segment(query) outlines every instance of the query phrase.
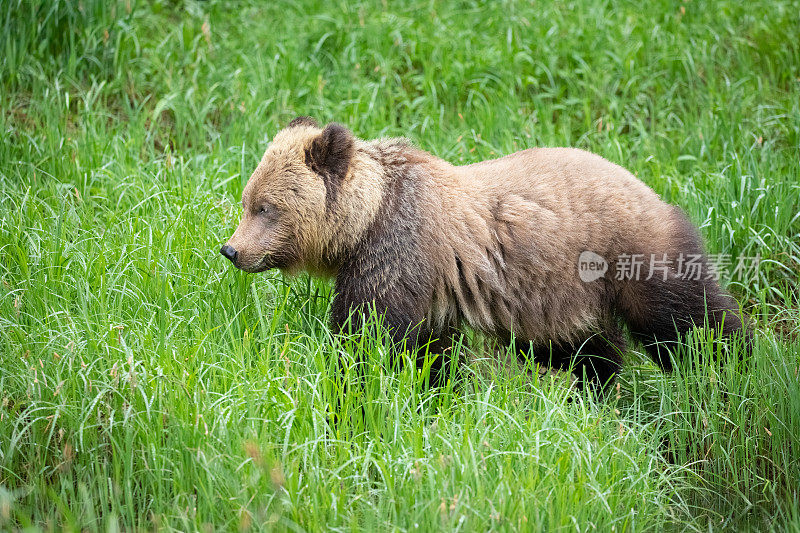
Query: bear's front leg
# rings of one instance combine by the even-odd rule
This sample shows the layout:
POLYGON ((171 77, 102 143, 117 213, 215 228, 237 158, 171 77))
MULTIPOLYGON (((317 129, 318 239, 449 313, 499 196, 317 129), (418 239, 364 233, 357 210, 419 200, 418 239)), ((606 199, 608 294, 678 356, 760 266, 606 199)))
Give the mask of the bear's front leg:
POLYGON ((444 386, 449 376, 449 366, 454 330, 450 328, 443 331, 435 331, 427 325, 422 311, 424 307, 414 294, 396 289, 392 290, 370 290, 351 279, 344 282, 338 281, 331 309, 331 326, 334 333, 358 333, 375 335, 377 323, 381 323, 391 338, 394 355, 407 351, 416 363, 417 368, 423 369, 426 365, 426 354, 430 365, 430 385, 435 387, 444 386))

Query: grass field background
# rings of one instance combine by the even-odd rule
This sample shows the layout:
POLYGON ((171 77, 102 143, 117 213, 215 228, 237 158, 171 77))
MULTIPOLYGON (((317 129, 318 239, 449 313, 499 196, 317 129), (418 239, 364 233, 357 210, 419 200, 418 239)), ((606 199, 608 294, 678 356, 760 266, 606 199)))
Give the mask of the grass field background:
MULTIPOLYGON (((0 529, 111 530, 429 530, 590 531, 800 529, 800 293, 800 5, 795 1, 732 1, 382 2, 0 1, 0 430, 0 529), (506 371, 496 361, 499 349, 469 332, 464 339, 460 385, 433 393, 413 370, 391 371, 382 338, 333 338, 325 322, 332 287, 326 280, 245 274, 230 267, 217 251, 238 223, 241 190, 274 132, 298 114, 344 123, 362 138, 401 136, 454 163, 469 163, 533 146, 575 146, 590 150, 628 168, 698 223, 711 253, 737 258, 760 256, 759 268, 744 280, 730 274, 725 281, 757 324, 755 347, 747 372, 726 358, 663 375, 634 346, 611 397, 596 401, 530 369, 506 371)), ((686 351, 688 357, 709 360, 714 347, 700 331, 686 351)))

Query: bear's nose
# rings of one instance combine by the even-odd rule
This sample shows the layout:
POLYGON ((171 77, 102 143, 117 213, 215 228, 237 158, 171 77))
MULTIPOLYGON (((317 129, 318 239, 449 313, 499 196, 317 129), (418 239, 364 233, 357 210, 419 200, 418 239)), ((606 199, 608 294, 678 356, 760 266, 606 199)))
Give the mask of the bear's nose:
POLYGON ((238 252, 231 246, 226 244, 221 247, 220 253, 232 262, 235 262, 236 257, 238 252))

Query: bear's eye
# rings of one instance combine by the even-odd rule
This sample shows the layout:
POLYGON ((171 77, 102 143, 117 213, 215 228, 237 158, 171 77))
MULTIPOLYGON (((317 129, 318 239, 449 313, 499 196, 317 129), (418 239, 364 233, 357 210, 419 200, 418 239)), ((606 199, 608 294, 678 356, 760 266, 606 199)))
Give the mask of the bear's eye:
POLYGON ((268 220, 276 219, 277 213, 277 209, 270 201, 265 201, 259 205, 255 204, 259 207, 254 207, 254 211, 257 216, 263 217, 268 220))
POLYGON ((274 218, 276 211, 275 207, 268 203, 266 203, 259 207, 257 211, 258 215, 265 216, 269 218, 274 218))

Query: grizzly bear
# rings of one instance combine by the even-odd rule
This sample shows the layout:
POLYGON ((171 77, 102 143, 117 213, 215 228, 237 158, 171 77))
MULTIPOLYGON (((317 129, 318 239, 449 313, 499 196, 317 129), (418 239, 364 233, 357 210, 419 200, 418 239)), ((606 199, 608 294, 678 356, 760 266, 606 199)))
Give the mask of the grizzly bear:
POLYGON ((241 223, 220 252, 237 267, 250 273, 275 268, 291 273, 300 270, 336 278, 331 313, 333 331, 362 326, 368 309, 378 313, 391 336, 422 360, 422 351, 439 354, 434 373, 447 361, 448 348, 462 323, 514 346, 525 356, 556 369, 571 369, 582 383, 607 384, 619 370, 626 347, 623 323, 662 369, 671 370, 670 349, 693 327, 708 324, 720 337, 749 336, 748 327, 735 301, 721 290, 693 225, 679 209, 660 200, 655 192, 624 169, 595 154, 572 148, 531 148, 492 160, 457 167, 400 139, 360 140, 339 123, 320 128, 312 118, 298 117, 275 136, 243 190, 241 223))

